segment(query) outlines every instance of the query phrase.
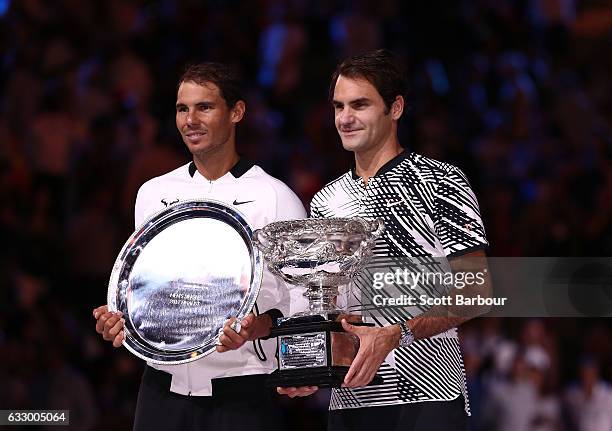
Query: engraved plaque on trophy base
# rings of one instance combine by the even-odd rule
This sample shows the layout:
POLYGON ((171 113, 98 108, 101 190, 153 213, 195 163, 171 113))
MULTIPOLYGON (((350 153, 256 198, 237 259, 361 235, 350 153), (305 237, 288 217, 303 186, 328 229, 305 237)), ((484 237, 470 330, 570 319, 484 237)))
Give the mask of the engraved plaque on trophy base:
MULTIPOLYGON (((282 319, 278 326, 271 330, 271 336, 277 337, 278 353, 278 369, 268 377, 266 385, 270 387, 297 387, 301 386, 340 387, 359 348, 359 341, 356 336, 345 331, 340 322, 341 318, 345 318, 357 326, 373 326, 373 324, 356 321, 359 316, 353 316, 334 314, 296 317, 282 319)), ((376 377, 370 384, 379 384, 381 379, 376 377)))

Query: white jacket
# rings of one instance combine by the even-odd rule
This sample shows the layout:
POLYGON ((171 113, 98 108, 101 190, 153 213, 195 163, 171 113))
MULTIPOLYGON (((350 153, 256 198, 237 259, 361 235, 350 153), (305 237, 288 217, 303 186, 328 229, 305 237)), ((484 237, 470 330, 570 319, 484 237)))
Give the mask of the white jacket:
MULTIPOLYGON (((231 170, 219 179, 211 181, 200 175, 192 162, 161 176, 152 179, 143 184, 138 192, 135 208, 135 223, 138 227, 149 217, 170 204, 189 199, 214 199, 234 207, 243 214, 253 231, 275 221, 306 218, 306 213, 300 200, 285 184, 268 174, 258 166, 241 159, 231 170)), ((275 339, 261 340, 267 361, 261 361, 256 354, 252 342, 245 343, 240 349, 222 353, 214 352, 194 362, 178 365, 167 365, 147 364, 152 367, 172 375, 170 391, 185 395, 208 396, 212 394, 211 379, 215 378, 256 374, 267 374, 276 369, 275 349, 276 345, 275 339)), ((285 315, 289 314, 290 293, 288 287, 264 268, 262 284, 257 301, 257 306, 260 313, 273 309, 278 309, 285 315)))

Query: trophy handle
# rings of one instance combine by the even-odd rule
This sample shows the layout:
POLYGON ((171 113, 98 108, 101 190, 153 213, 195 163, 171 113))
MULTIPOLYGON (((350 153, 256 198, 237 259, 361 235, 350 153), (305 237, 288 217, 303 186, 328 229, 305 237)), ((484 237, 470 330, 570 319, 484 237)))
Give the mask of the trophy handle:
POLYGON ((372 235, 374 239, 376 239, 380 237, 384 232, 385 231, 385 227, 384 222, 382 218, 377 218, 371 222, 370 229, 372 231, 372 235))
POLYGON ((266 232, 264 232, 264 229, 258 229, 253 232, 252 239, 254 243, 264 254, 268 254, 273 249, 272 244, 266 232))

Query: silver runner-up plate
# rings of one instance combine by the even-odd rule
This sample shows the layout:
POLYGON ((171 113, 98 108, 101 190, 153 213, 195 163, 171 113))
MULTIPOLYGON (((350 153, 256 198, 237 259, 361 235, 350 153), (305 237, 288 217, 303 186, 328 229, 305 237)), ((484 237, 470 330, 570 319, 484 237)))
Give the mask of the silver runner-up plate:
POLYGON ((125 335, 124 346, 135 355, 150 362, 160 364, 179 364, 194 361, 215 350, 224 322, 233 315, 242 320, 254 306, 260 288, 263 268, 263 261, 259 251, 252 243, 252 232, 244 217, 236 210, 218 201, 206 200, 190 200, 175 204, 153 215, 134 232, 123 247, 113 267, 108 290, 108 306, 110 311, 121 311, 125 320, 125 335))

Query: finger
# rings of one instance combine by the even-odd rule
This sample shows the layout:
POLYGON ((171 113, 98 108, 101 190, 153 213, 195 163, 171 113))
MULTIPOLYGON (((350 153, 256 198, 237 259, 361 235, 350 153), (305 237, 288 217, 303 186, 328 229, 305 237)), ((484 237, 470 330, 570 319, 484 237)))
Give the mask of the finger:
POLYGON ((226 328, 231 327, 231 326, 236 319, 234 318, 236 317, 230 317, 224 324, 224 328, 226 328))
POLYGON ((307 386, 303 387, 277 387, 277 392, 280 394, 289 396, 290 398, 308 396, 312 394, 318 390, 318 386, 307 386))
POLYGON ((228 329, 233 331, 236 333, 240 333, 242 329, 242 324, 235 317, 231 317, 231 318, 227 320, 225 324, 223 329, 224 331, 228 329))
POLYGON ((113 338, 123 329, 125 322, 125 321, 122 317, 113 327, 109 329, 109 335, 113 337, 113 338))
POLYGON ((115 314, 110 317, 104 322, 104 331, 105 333, 109 331, 120 319, 121 321, 121 317, 115 314))
POLYGON ((106 312, 99 317, 97 322, 96 325, 96 330, 99 334, 103 334, 105 326, 107 320, 114 316, 115 315, 111 312, 106 312))
POLYGON ((318 387, 314 386, 316 387, 311 387, 308 391, 308 392, 303 394, 302 396, 309 396, 313 394, 318 391, 318 387))
POLYGON ((367 356, 360 369, 352 379, 350 383, 351 387, 356 387, 365 386, 370 383, 373 379, 379 368, 380 362, 375 358, 371 356, 367 356))
POLYGON ((105 321, 110 317, 111 317, 110 313, 106 312, 101 315, 98 316, 96 323, 96 330, 98 333, 102 333, 104 326, 105 321))
POLYGON ((229 337, 228 337, 222 333, 219 338, 219 342, 218 346, 221 347, 225 347, 226 349, 230 349, 230 350, 234 348, 234 345, 229 337))
POLYGON ((243 328, 249 328, 253 324, 256 317, 255 316, 253 313, 249 313, 241 322, 242 329, 243 328))
POLYGON ((251 341, 255 339, 255 337, 253 334, 253 328, 247 330, 243 329, 240 331, 239 335, 244 341, 241 343, 243 344, 247 342, 247 341, 251 341))
POLYGON ((360 335, 362 332, 362 328, 353 325, 347 322, 346 319, 342 319, 341 323, 343 328, 345 331, 356 335, 360 335))
POLYGON ((372 369, 366 365, 353 377, 350 387, 360 387, 365 386, 372 380, 374 372, 372 372, 372 369))
POLYGON ((256 329, 255 320, 257 317, 251 314, 241 321, 237 329, 239 329, 237 332, 240 337, 245 341, 243 342, 249 341, 255 339, 255 335, 256 329))
POLYGON ((309 396, 316 392, 318 390, 318 386, 309 386, 305 387, 298 388, 296 395, 297 396, 302 397, 309 396))
POLYGON ((278 388, 279 393, 285 395, 290 396, 288 397, 293 398, 297 389, 296 387, 286 387, 284 388, 278 388))
POLYGON ((233 350, 228 347, 223 345, 217 345, 216 347, 216 351, 220 353, 222 353, 231 350, 233 350))
POLYGON ((371 370, 368 374, 364 376, 363 385, 364 386, 370 384, 375 377, 377 372, 377 370, 371 370))
POLYGON ((240 346, 246 342, 246 338, 245 338, 231 328, 227 327, 226 326, 223 330, 223 335, 224 335, 231 340, 231 342, 236 344, 240 346))
POLYGON ((114 339, 113 342, 113 347, 117 348, 120 347, 125 339, 125 333, 124 331, 120 331, 114 339))
POLYGON ((102 336, 106 341, 110 341, 118 334, 112 334, 111 336, 110 330, 114 328, 117 323, 121 321, 121 319, 117 316, 112 316, 105 322, 104 323, 104 329, 102 332, 102 336))
POLYGON ((104 314, 111 316, 115 316, 120 318, 123 317, 123 313, 120 311, 108 311, 104 314))
POLYGON ((343 385, 350 387, 354 378, 360 371, 363 366, 364 361, 366 355, 362 349, 360 348, 347 373, 345 376, 343 385))
POLYGON ((97 318, 102 314, 107 312, 108 311, 108 307, 107 305, 103 305, 98 307, 93 310, 93 315, 95 319, 99 319, 97 318))
POLYGON ((240 347, 242 345, 231 339, 231 338, 224 334, 222 334, 219 339, 220 345, 224 346, 230 350, 234 350, 240 347))

